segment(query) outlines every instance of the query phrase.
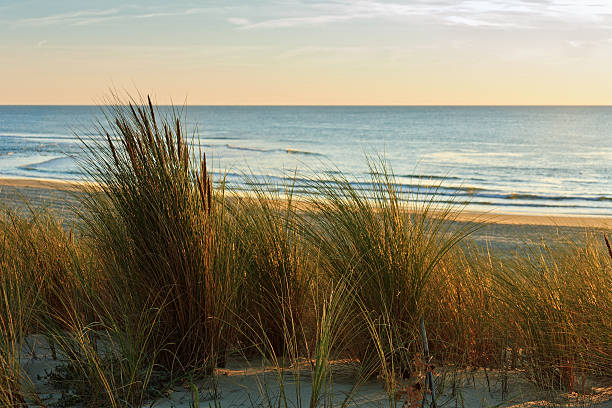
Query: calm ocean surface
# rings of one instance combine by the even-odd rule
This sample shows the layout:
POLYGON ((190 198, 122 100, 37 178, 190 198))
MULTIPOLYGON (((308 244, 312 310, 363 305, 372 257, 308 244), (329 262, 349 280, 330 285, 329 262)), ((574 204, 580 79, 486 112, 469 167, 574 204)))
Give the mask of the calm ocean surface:
MULTIPOLYGON (((298 169, 297 191, 307 190, 300 178, 314 173, 324 176, 340 170, 351 178, 366 180, 367 173, 366 154, 381 154, 391 163, 398 180, 406 189, 443 183, 438 193, 441 200, 470 201, 470 209, 503 212, 612 216, 612 107, 205 107, 191 106, 186 108, 187 124, 192 130, 197 126, 201 146, 211 159, 214 171, 226 173, 230 183, 246 188, 240 176, 248 171, 278 183, 298 169)), ((76 180, 84 178, 71 157, 80 155, 80 148, 74 132, 84 135, 94 135, 92 124, 100 115, 100 108, 80 106, 0 106, 0 176, 11 176, 76 180)), ((357 186, 368 189, 367 181, 357 186)), ((428 187, 420 187, 425 197, 428 187)))

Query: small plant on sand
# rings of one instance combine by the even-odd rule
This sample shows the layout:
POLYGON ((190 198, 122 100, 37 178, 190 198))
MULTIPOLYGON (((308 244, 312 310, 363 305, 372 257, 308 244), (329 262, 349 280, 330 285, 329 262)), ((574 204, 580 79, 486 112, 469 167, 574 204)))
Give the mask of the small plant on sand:
POLYGON ((253 346, 262 359, 263 374, 258 378, 259 398, 263 406, 288 408, 306 406, 313 408, 323 406, 350 406, 363 379, 353 367, 354 363, 346 361, 344 352, 353 339, 349 331, 355 324, 355 315, 351 313, 353 295, 349 279, 344 279, 330 285, 326 282, 320 286, 314 282, 307 294, 312 308, 312 317, 309 321, 314 327, 292 325, 290 330, 284 330, 284 341, 285 347, 279 355, 273 342, 274 337, 269 337, 266 328, 261 323, 255 326, 245 325, 252 340, 253 346), (334 390, 334 373, 348 370, 355 373, 355 382, 350 390, 339 393, 334 390), (273 373, 273 381, 278 388, 278 392, 272 394, 269 381, 266 377, 266 371, 273 373))

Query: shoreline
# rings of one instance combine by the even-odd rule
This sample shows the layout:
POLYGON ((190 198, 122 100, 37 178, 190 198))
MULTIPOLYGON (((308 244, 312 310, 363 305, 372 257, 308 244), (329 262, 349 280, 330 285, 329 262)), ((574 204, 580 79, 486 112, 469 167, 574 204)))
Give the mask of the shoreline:
POLYGON ((489 212, 483 212, 468 210, 463 210, 455 220, 461 222, 468 222, 473 221, 488 224, 515 225, 544 226, 555 227, 599 228, 612 229, 612 217, 595 216, 585 215, 555 215, 533 214, 509 214, 489 212))
POLYGON ((15 188, 28 188, 41 189, 65 191, 80 191, 85 187, 93 183, 44 178, 11 177, 0 176, 0 188, 4 187, 15 188))
MULTIPOLYGON (((460 212, 455 221, 462 222, 474 222, 486 224, 538 226, 612 229, 612 217, 585 215, 557 215, 514 213, 502 213, 494 211, 478 211, 465 209, 460 212)), ((82 191, 86 187, 93 187, 95 183, 80 181, 73 181, 41 178, 7 177, 0 176, 0 191, 4 187, 10 188, 46 191, 54 191, 70 193, 82 191)))

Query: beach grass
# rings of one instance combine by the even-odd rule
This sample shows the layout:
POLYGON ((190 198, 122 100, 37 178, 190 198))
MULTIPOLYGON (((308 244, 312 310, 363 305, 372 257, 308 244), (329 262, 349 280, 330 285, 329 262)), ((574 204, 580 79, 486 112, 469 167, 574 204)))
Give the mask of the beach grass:
POLYGON ((406 376, 410 372, 411 354, 419 350, 418 320, 431 312, 423 298, 440 262, 451 249, 477 227, 477 223, 466 223, 454 229, 453 218, 458 212, 448 204, 440 205, 432 198, 422 202, 417 199, 418 191, 406 192, 398 190, 398 184, 383 159, 369 160, 370 182, 374 187, 372 194, 354 187, 350 180, 340 175, 323 180, 315 180, 314 185, 318 194, 309 204, 317 212, 308 221, 312 224, 305 228, 312 245, 318 248, 322 265, 331 280, 337 281, 349 275, 355 292, 354 313, 363 314, 364 322, 358 323, 358 327, 371 329, 362 336, 363 343, 354 342, 355 357, 365 362, 373 358, 379 362, 372 364, 382 367, 389 362, 380 361, 382 354, 394 364, 394 376, 406 376), (371 332, 379 324, 384 328, 385 334, 371 332), (382 335, 386 338, 387 346, 380 344, 382 335), (394 350, 408 352, 394 355, 394 350))
POLYGON ((15 406, 25 402, 24 395, 27 379, 21 377, 21 350, 25 337, 31 329, 34 311, 38 297, 38 287, 32 274, 32 266, 34 256, 26 258, 20 253, 24 248, 17 244, 8 244, 18 237, 23 230, 14 220, 11 214, 6 214, 1 220, 0 244, 3 248, 0 252, 0 322, 0 402, 1 406, 15 406), (28 260, 26 264, 20 264, 20 260, 28 260))
POLYGON ((104 139, 81 139, 88 158, 81 165, 95 183, 85 187, 80 206, 74 208, 77 222, 72 228, 52 212, 37 209, 21 212, 3 209, 0 216, 0 406, 20 406, 40 397, 22 366, 23 347, 29 335, 43 335, 53 359, 59 362, 48 380, 63 389, 62 404, 83 406, 140 407, 166 395, 176 384, 188 382, 198 396, 197 379, 214 378, 230 359, 242 359, 247 365, 259 359, 274 372, 280 395, 270 396, 263 382, 258 390, 268 406, 349 406, 362 383, 380 381, 390 406, 418 406, 425 393, 425 375, 433 370, 441 390, 443 369, 516 372, 543 389, 585 392, 592 377, 612 377, 612 290, 612 259, 599 233, 589 232, 579 241, 525 244, 517 253, 503 253, 471 243, 470 236, 482 223, 457 221, 462 206, 438 203, 434 194, 421 201, 418 193, 398 190, 391 167, 380 157, 369 158, 371 192, 365 192, 338 171, 333 177, 311 179, 312 196, 296 199, 291 185, 279 186, 252 182, 254 176, 245 175, 245 182, 255 186, 249 195, 230 190, 221 180, 212 181, 195 135, 187 135, 180 109, 162 115, 149 100, 115 101, 106 109, 106 122, 97 124, 104 139), (352 389, 340 397, 334 389, 335 371, 341 366, 351 373, 352 389), (425 359, 419 323, 424 319, 433 360, 425 359), (299 389, 307 382, 310 392, 305 395, 299 389))
POLYGON ((223 357, 227 337, 225 332, 240 285, 236 281, 236 253, 225 243, 230 225, 225 223, 223 190, 212 190, 204 156, 200 164, 196 164, 196 153, 189 148, 190 139, 186 134, 178 111, 171 117, 161 117, 149 100, 145 106, 133 102, 127 106, 116 104, 108 114, 108 122, 99 126, 107 141, 94 147, 85 140, 85 145, 89 152, 87 170, 100 187, 90 191, 84 203, 84 220, 91 238, 105 263, 104 267, 110 282, 124 282, 122 293, 127 294, 116 308, 134 311, 136 316, 147 310, 156 310, 159 315, 152 334, 154 348, 163 345, 156 362, 172 372, 199 369, 210 372, 223 357))
MULTIPOLYGON (((311 326, 312 314, 307 312, 312 306, 310 289, 313 282, 316 266, 311 263, 315 261, 308 256, 305 241, 298 222, 299 215, 293 203, 291 186, 280 186, 276 189, 271 183, 266 186, 254 187, 253 193, 248 196, 234 194, 228 201, 228 218, 240 229, 232 243, 236 252, 241 254, 241 264, 238 268, 242 277, 241 303, 235 311, 243 318, 241 324, 264 331, 271 352, 279 356, 291 355, 303 345, 303 334, 306 327, 311 326)), ((252 179, 252 175, 245 178, 252 179)))
POLYGON ((612 322, 610 318, 612 311, 612 295, 610 288, 612 277, 610 259, 601 245, 600 234, 586 234, 582 242, 566 242, 559 248, 552 249, 546 245, 528 249, 522 258, 507 260, 503 268, 495 270, 496 291, 503 306, 502 315, 511 316, 511 329, 514 333, 510 347, 517 353, 519 349, 529 377, 540 385, 548 388, 578 390, 584 386, 585 375, 610 375, 612 364, 612 322))

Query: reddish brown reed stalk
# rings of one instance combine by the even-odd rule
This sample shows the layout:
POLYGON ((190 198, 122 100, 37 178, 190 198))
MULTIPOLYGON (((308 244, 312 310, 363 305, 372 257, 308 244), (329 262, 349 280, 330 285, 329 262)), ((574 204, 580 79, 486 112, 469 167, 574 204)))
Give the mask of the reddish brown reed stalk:
POLYGON ((610 257, 612 260, 612 248, 605 233, 603 235, 608 251, 610 257))

